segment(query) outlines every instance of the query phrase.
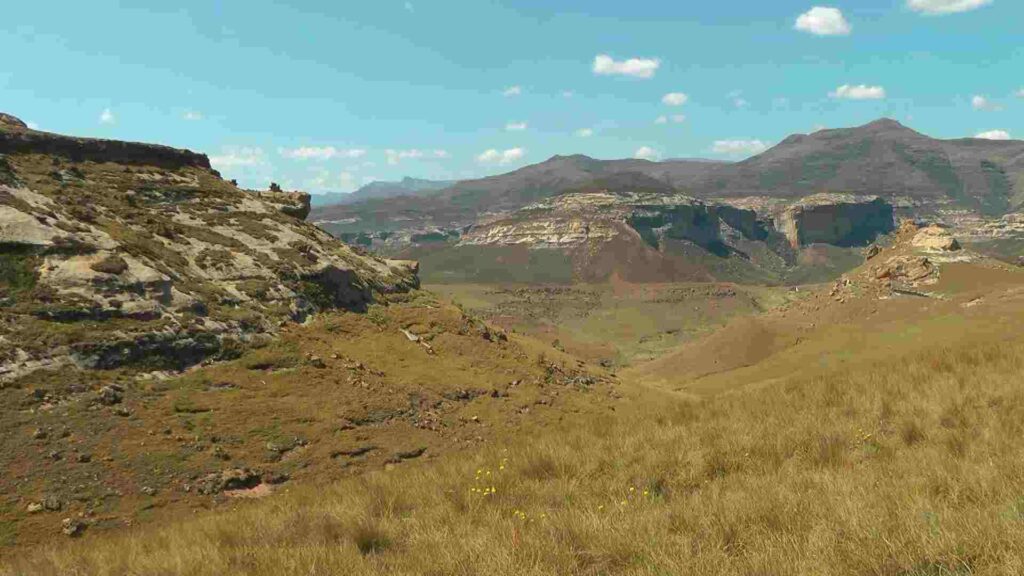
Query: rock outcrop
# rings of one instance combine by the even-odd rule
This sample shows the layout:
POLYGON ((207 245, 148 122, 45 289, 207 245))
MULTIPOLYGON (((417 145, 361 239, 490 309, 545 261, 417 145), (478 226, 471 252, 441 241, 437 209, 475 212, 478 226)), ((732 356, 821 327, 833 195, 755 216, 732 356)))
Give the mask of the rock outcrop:
POLYGON ((383 260, 358 253, 304 220, 309 211, 309 195, 295 192, 247 192, 220 178, 201 154, 154 145, 73 138, 33 131, 7 118, 0 126, 0 187, 0 379, 48 365, 67 363, 99 368, 141 363, 154 368, 181 368, 233 348, 232 342, 243 342, 272 335, 284 320, 301 321, 316 310, 335 307, 358 310, 381 296, 418 286, 415 264, 383 260))
POLYGON ((474 227, 460 239, 461 245, 494 246, 525 245, 536 248, 574 248, 589 244, 611 242, 625 234, 638 236, 654 249, 658 249, 665 240, 684 240, 705 248, 720 249, 725 246, 726 230, 732 230, 751 240, 764 240, 769 232, 753 211, 711 204, 680 194, 594 192, 565 194, 525 208, 504 219, 474 227))
POLYGON ((784 209, 777 218, 777 225, 795 249, 814 243, 829 244, 839 246, 865 246, 878 236, 890 233, 895 229, 893 207, 881 198, 875 197, 824 193, 806 197, 784 209))

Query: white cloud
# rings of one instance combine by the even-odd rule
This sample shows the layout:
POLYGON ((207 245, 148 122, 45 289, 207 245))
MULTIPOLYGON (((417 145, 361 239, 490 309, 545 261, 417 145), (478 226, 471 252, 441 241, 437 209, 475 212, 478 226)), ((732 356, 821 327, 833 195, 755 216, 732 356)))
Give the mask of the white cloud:
POLYGON ((912 10, 926 14, 935 15, 955 13, 970 11, 991 4, 994 0, 907 0, 907 6, 912 10))
POLYGON ((575 95, 573 91, 569 90, 566 90, 562 92, 562 96, 565 98, 571 98, 575 95))
POLYGON ((761 153, 768 149, 768 144, 760 140, 719 140, 714 142, 712 149, 715 153, 730 155, 752 155, 761 153))
POLYGON ((503 95, 507 97, 522 95, 522 89, 520 85, 515 85, 507 88, 503 91, 503 95))
POLYGON ((858 85, 851 85, 847 84, 839 87, 834 91, 829 93, 829 97, 837 99, 862 100, 877 100, 886 98, 886 92, 883 86, 869 86, 864 84, 858 85))
POLYGON ((664 95, 662 99, 662 103, 666 105, 673 106, 680 106, 684 104, 688 101, 688 97, 685 93, 677 92, 672 92, 664 95))
POLYGON ((508 122, 505 127, 506 131, 523 131, 528 128, 528 124, 525 122, 508 122))
POLYGON ((815 6, 807 12, 802 14, 797 18, 794 28, 800 31, 807 32, 819 36, 838 36, 849 35, 853 29, 839 8, 815 6))
POLYGON ((361 149, 339 149, 332 146, 318 147, 309 146, 290 149, 284 148, 279 148, 279 153, 285 157, 297 160, 308 160, 325 161, 336 157, 340 158, 357 159, 365 156, 367 150, 361 149))
POLYGON ((501 151, 494 149, 487 150, 477 156, 477 162, 485 164, 494 164, 505 165, 519 160, 523 158, 525 154, 525 150, 519 147, 501 151))
POLYGON ((1020 98, 1024 98, 1024 88, 1020 88, 1015 94, 1016 96, 1020 98))
POLYGON ((388 165, 397 165, 403 160, 438 159, 446 159, 451 157, 448 151, 442 149, 426 150, 415 149, 403 150, 389 149, 385 151, 388 165))
POLYGON ((189 121, 195 121, 202 120, 203 116, 199 111, 189 110, 184 112, 182 116, 183 119, 189 121))
POLYGON ((979 133, 974 137, 981 139, 994 140, 1010 140, 1011 137, 1008 131, 1002 130, 992 130, 979 133))
POLYGON ((405 2, 404 5, 405 10, 406 10, 411 13, 415 12, 413 4, 410 2, 405 2))
POLYGON ((660 59, 631 58, 623 61, 615 61, 611 56, 601 54, 595 57, 592 69, 595 74, 600 75, 621 75, 647 79, 652 78, 657 70, 660 66, 660 59))
POLYGON ((110 108, 105 108, 101 113, 99 117, 99 122, 103 124, 112 124, 116 122, 116 119, 110 108))
POLYGON ((668 124, 669 122, 677 124, 685 122, 686 116, 681 114, 671 115, 672 116, 663 115, 656 118, 655 123, 661 125, 668 124))
POLYGON ((734 106, 738 109, 743 109, 749 107, 749 102, 741 97, 737 97, 733 99, 734 106))
POLYGON ((590 128, 583 128, 576 131, 575 134, 577 137, 586 138, 593 136, 594 130, 590 128))
POLYGON ((976 110, 983 111, 998 111, 1003 110, 1001 106, 990 101, 987 97, 980 95, 974 95, 971 100, 972 107, 976 110))
POLYGON ((658 159, 660 157, 660 153, 654 149, 650 147, 646 146, 642 146, 634 152, 634 157, 638 159, 651 160, 653 161, 658 159))
POLYGON ((30 121, 26 121, 26 124, 29 129, 34 130, 39 130, 39 126, 37 123, 30 121))
POLYGON ((265 155, 262 149, 257 147, 226 147, 220 155, 215 155, 210 157, 210 161, 214 168, 219 170, 262 165, 266 163, 265 155))

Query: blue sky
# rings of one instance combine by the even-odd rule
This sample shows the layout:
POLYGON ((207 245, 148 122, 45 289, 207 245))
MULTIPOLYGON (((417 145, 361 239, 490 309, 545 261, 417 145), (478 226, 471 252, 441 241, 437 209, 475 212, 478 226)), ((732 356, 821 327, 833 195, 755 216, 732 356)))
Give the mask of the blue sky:
POLYGON ((6 4, 0 30, 0 108, 46 130, 79 135, 158 142, 208 153, 221 172, 251 187, 265 187, 270 180, 313 192, 352 190, 366 181, 406 176, 455 179, 503 172, 559 154, 582 153, 601 158, 641 157, 743 158, 796 132, 860 124, 886 115, 936 137, 1024 135, 1024 3, 1017 0, 851 0, 827 2, 780 0, 655 1, 557 0, 407 0, 271 2, 259 0, 159 2, 92 0, 88 2, 22 2, 6 4))

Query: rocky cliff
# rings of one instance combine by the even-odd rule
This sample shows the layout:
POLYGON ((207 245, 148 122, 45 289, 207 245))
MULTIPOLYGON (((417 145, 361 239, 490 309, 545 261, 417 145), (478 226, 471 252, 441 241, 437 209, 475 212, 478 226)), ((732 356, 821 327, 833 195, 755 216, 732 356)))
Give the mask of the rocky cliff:
POLYGON ((69 137, 30 130, 14 117, 0 116, 0 380, 43 366, 66 363, 99 369, 137 363, 154 368, 180 368, 233 349, 236 344, 272 335, 284 320, 301 320, 318 309, 330 307, 360 309, 381 296, 418 286, 415 264, 383 260, 358 253, 302 219, 309 211, 309 196, 301 193, 244 191, 219 177, 202 154, 155 145, 69 137))
POLYGON ((793 247, 797 248, 815 243, 829 244, 839 246, 863 246, 871 242, 879 235, 890 233, 895 229, 893 206, 878 197, 832 194, 817 194, 802 199, 782 210, 777 219, 776 225, 785 235, 793 247))

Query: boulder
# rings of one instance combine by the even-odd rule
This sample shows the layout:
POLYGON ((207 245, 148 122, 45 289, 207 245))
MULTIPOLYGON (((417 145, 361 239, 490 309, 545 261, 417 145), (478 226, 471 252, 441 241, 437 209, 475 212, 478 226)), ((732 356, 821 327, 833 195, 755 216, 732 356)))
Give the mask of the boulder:
POLYGON ((944 252, 952 252, 961 250, 961 246, 957 240, 948 229, 932 225, 918 229, 911 242, 912 246, 919 249, 927 251, 944 252))

